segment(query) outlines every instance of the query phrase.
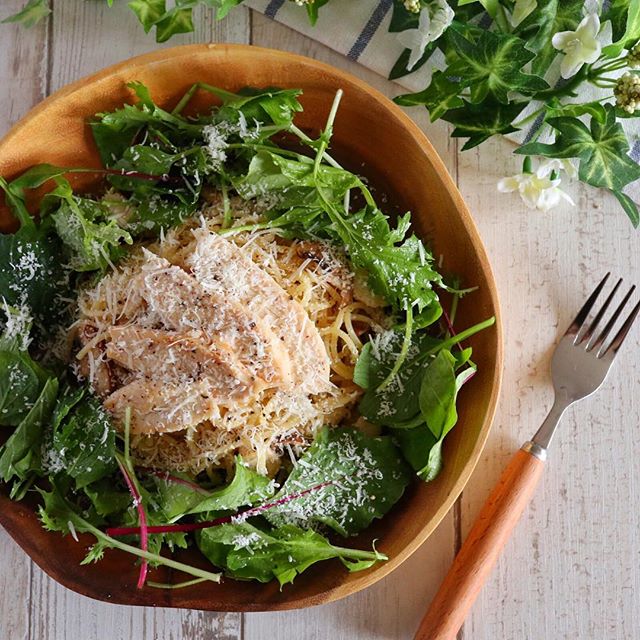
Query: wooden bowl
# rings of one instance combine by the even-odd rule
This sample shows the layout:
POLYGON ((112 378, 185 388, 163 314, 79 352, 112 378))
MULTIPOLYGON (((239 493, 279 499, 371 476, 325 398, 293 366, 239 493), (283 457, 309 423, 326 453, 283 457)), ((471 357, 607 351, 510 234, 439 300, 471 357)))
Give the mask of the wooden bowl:
MULTIPOLYGON (((101 600, 125 604, 189 608, 218 611, 254 611, 299 608, 328 602, 354 593, 378 581, 401 564, 428 538, 461 492, 479 458, 489 430, 499 392, 502 364, 501 328, 495 283, 483 245, 463 200, 437 154, 420 129, 387 98, 358 79, 318 61, 284 52, 241 45, 195 45, 162 50, 121 63, 63 88, 35 108, 0 141, 0 175, 10 179, 34 164, 46 162, 62 166, 101 166, 86 121, 95 113, 116 108, 133 99, 126 83, 135 80, 145 83, 158 103, 171 106, 197 80, 234 91, 246 86, 302 87, 304 111, 296 120, 302 128, 316 133, 323 125, 336 90, 341 87, 345 94, 336 121, 333 147, 350 168, 365 174, 379 190, 384 190, 397 210, 412 210, 415 230, 443 257, 443 271, 459 275, 466 286, 478 286, 478 290, 461 301, 458 317, 462 328, 496 315, 496 326, 471 339, 479 372, 459 395, 459 423, 445 441, 444 468, 436 480, 428 485, 416 480, 390 514, 351 542, 366 548, 374 537, 379 539, 378 548, 391 559, 365 572, 349 574, 338 561, 318 563, 281 591, 277 585, 227 580, 218 585, 206 583, 178 590, 137 589, 134 558, 120 552, 108 552, 98 565, 80 566, 92 537, 82 535, 80 542, 42 529, 34 511, 36 501, 10 502, 5 488, 0 487, 0 522, 39 566, 60 583, 80 593, 101 600)), ((180 554, 180 559, 206 566, 206 561, 195 549, 180 554)), ((6 207, 0 211, 0 229, 9 230, 13 224, 6 207)), ((159 569, 156 580, 167 581, 171 578, 159 569)), ((200 95, 201 108, 211 99, 200 95)))

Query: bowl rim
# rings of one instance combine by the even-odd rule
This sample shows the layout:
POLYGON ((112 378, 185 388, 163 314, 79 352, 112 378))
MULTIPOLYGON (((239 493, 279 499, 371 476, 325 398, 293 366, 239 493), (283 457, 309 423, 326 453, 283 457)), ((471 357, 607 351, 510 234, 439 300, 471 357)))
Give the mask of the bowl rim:
MULTIPOLYGON (((161 49, 129 58, 81 78, 60 88, 32 108, 13 125, 0 141, 0 157, 4 150, 29 122, 52 105, 84 89, 88 86, 125 71, 129 74, 139 67, 213 51, 221 55, 239 53, 270 57, 285 64, 293 61, 316 69, 360 89, 387 110, 410 135, 432 164, 460 216, 462 224, 474 247, 482 270, 486 275, 486 288, 494 311, 496 338, 495 366, 491 374, 491 393, 475 445, 446 498, 417 536, 398 553, 372 572, 365 572, 347 585, 341 584, 322 592, 322 595, 296 597, 293 593, 283 602, 266 602, 261 606, 239 606, 227 611, 259 611, 297 609, 332 602, 356 593, 372 585, 391 573, 411 556, 430 536, 460 496, 476 466, 486 443, 495 415, 502 382, 504 351, 502 319, 495 278, 485 247, 468 208, 446 166, 425 134, 414 121, 384 94, 359 78, 332 65, 296 53, 248 44, 211 43, 183 45, 161 49)), ((82 589, 77 585, 52 572, 46 567, 40 567, 57 581, 76 592, 105 602, 118 603, 118 599, 112 595, 102 597, 82 589)), ((0 510, 0 522, 19 545, 27 552, 19 534, 0 510)), ((167 597, 159 606, 187 608, 167 597)), ((119 602, 131 606, 146 606, 136 603, 119 602)))

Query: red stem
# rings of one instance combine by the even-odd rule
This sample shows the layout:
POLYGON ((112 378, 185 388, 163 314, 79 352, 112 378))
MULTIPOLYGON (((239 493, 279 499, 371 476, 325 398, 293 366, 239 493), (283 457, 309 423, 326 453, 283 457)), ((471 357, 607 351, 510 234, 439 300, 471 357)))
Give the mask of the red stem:
MULTIPOLYGON (((449 316, 445 309, 443 307, 442 311, 443 317, 447 326, 448 330, 452 337, 457 335, 449 316)), ((457 343, 460 351, 464 350, 462 343, 457 343)))
MULTIPOLYGON (((233 522, 238 519, 244 520, 257 515, 267 510, 293 500, 330 485, 334 484, 333 479, 296 493, 290 494, 272 502, 257 506, 236 514, 198 523, 181 524, 150 526, 146 528, 147 532, 153 534, 157 533, 188 532, 199 530, 233 522)), ((137 534, 142 535, 142 527, 114 527, 106 530, 107 535, 112 536, 119 536, 137 534)))
MULTIPOLYGON (((124 465, 118 460, 119 467, 124 477, 130 492, 133 497, 138 513, 139 520, 140 546, 143 551, 148 551, 148 535, 149 531, 147 525, 146 515, 142 501, 142 498, 133 480, 130 476, 124 465)), ((141 563, 137 587, 139 589, 143 588, 146 581, 148 570, 148 562, 143 559, 141 563)))

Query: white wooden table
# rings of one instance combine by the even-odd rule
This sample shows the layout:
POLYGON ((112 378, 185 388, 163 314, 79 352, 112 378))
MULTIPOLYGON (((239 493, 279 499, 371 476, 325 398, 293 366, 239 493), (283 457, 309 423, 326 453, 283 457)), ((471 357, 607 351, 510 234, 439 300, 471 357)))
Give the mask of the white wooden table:
MULTIPOLYGON (((548 363, 556 335, 568 322, 589 289, 607 270, 640 281, 639 238, 612 199, 576 185, 571 192, 577 204, 545 214, 525 210, 517 198, 497 194, 495 185, 500 176, 516 172, 519 162, 509 156, 509 143, 500 139, 463 154, 444 123, 429 124, 425 112, 414 110, 409 112, 425 130, 447 165, 475 217, 498 279, 506 331, 506 354, 504 386, 496 420, 483 456, 460 500, 421 550, 389 577, 368 590, 340 602, 308 610, 273 614, 223 614, 118 606, 95 602, 64 589, 42 573, 4 532, 0 530, 0 640, 127 640, 131 639, 310 640, 409 639, 479 509, 510 455, 537 428, 550 401, 548 363)), ((600 394, 569 413, 554 447, 544 482, 461 633, 464 640, 640 639, 640 395, 639 332, 637 328, 600 394)), ((135 23, 123 2, 108 10, 103 1, 55 0, 55 19, 28 31, 12 26, 0 26, 0 135, 50 92, 86 74, 157 46, 135 23)), ((248 10, 240 9, 218 25, 210 15, 199 21, 198 33, 174 39, 171 44, 217 41, 252 43, 294 51, 343 67, 390 95, 398 93, 398 87, 321 46, 248 10)), ((20 7, 24 0, 3 0, 2 15, 20 7)))

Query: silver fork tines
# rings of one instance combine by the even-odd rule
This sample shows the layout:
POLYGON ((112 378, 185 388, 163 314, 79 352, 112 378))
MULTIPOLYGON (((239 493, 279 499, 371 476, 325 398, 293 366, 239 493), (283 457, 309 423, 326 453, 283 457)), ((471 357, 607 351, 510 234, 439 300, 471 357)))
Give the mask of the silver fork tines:
POLYGON ((596 303, 606 284, 610 274, 607 274, 591 294, 558 344, 553 355, 551 369, 555 393, 554 406, 529 445, 535 446, 538 456, 542 457, 550 443, 562 414, 573 403, 594 393, 602 384, 618 351, 626 338, 640 311, 640 302, 636 303, 626 319, 622 320, 626 308, 637 287, 631 287, 610 317, 601 331, 597 333, 598 328, 615 297, 622 283, 620 278, 600 308, 596 310, 596 303), (612 329, 622 321, 621 325, 614 338, 609 340, 612 329), (588 319, 594 310, 593 318, 589 323, 588 319))

